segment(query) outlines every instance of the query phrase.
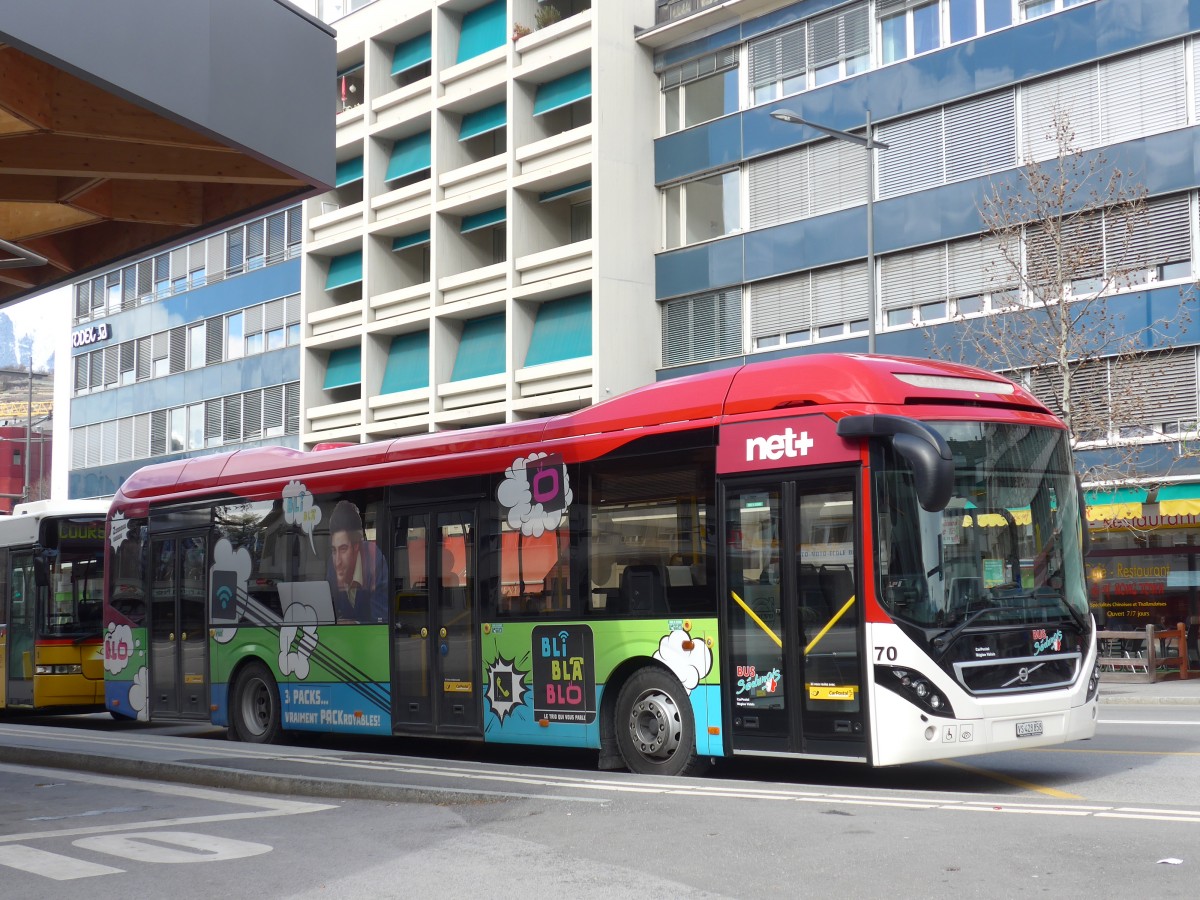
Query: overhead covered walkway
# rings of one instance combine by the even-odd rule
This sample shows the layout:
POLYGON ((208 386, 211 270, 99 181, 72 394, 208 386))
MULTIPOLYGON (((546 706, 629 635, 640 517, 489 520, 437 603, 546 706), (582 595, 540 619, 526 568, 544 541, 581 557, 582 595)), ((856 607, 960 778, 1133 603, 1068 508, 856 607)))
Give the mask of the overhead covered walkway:
POLYGON ((194 233, 328 189, 334 182, 335 41, 332 29, 283 0, 156 0, 152 2, 87 3, 76 0, 7 4, 0 20, 0 307, 91 270, 194 233))

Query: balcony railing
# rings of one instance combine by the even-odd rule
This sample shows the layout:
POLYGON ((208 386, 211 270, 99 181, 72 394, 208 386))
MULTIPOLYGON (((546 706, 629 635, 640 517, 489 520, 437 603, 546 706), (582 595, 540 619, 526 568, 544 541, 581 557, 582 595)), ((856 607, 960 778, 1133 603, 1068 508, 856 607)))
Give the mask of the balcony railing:
POLYGON ((678 20, 716 5, 726 0, 659 0, 656 10, 656 24, 661 24, 678 20))

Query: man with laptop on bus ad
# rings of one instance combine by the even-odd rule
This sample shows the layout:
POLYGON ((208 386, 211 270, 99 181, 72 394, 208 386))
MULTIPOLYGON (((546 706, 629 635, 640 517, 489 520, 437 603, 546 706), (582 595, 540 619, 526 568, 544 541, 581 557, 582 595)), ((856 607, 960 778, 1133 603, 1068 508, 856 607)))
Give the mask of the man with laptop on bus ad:
POLYGON ((355 623, 373 624, 387 622, 388 574, 386 562, 376 543, 365 539, 361 516, 356 506, 348 500, 342 500, 336 504, 330 519, 330 561, 328 575, 336 622, 340 624, 355 623))

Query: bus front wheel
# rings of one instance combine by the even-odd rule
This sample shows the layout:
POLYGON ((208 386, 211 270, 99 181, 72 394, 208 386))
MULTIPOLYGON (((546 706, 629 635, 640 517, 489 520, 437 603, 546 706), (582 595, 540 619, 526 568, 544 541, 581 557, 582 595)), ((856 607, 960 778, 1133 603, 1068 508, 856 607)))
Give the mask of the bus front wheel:
POLYGON ((265 744, 276 742, 280 736, 281 729, 279 695, 277 686, 269 669, 260 662, 253 662, 245 667, 236 680, 230 717, 231 729, 230 736, 240 741, 265 744))
POLYGON ((695 774, 702 766, 702 760, 697 756, 694 719, 688 694, 676 677, 665 669, 646 667, 635 672, 621 688, 616 705, 616 735, 620 754, 630 771, 639 774, 667 776, 695 774))

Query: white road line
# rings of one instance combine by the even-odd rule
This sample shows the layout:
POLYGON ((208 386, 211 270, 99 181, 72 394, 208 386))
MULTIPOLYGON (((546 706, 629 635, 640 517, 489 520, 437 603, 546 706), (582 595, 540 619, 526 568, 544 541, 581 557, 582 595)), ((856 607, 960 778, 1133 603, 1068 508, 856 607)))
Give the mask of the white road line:
POLYGON ((113 787, 126 792, 144 791, 240 807, 251 807, 250 811, 164 819, 151 819, 138 822, 110 823, 95 826, 52 830, 0 836, 0 845, 11 845, 37 839, 70 836, 81 836, 187 825, 244 820, 302 814, 336 808, 337 804, 327 804, 290 800, 278 797, 234 795, 229 792, 203 788, 98 775, 67 776, 60 770, 0 764, 0 771, 45 778, 49 776, 94 785, 113 787))
POLYGON ((1100 719, 1097 724, 1104 725, 1127 725, 1150 726, 1186 726, 1195 727, 1200 726, 1200 721, 1174 721, 1152 720, 1116 720, 1100 719))
POLYGON ((124 870, 20 845, 0 846, 0 865, 60 881, 92 877, 100 875, 117 874, 124 870))

